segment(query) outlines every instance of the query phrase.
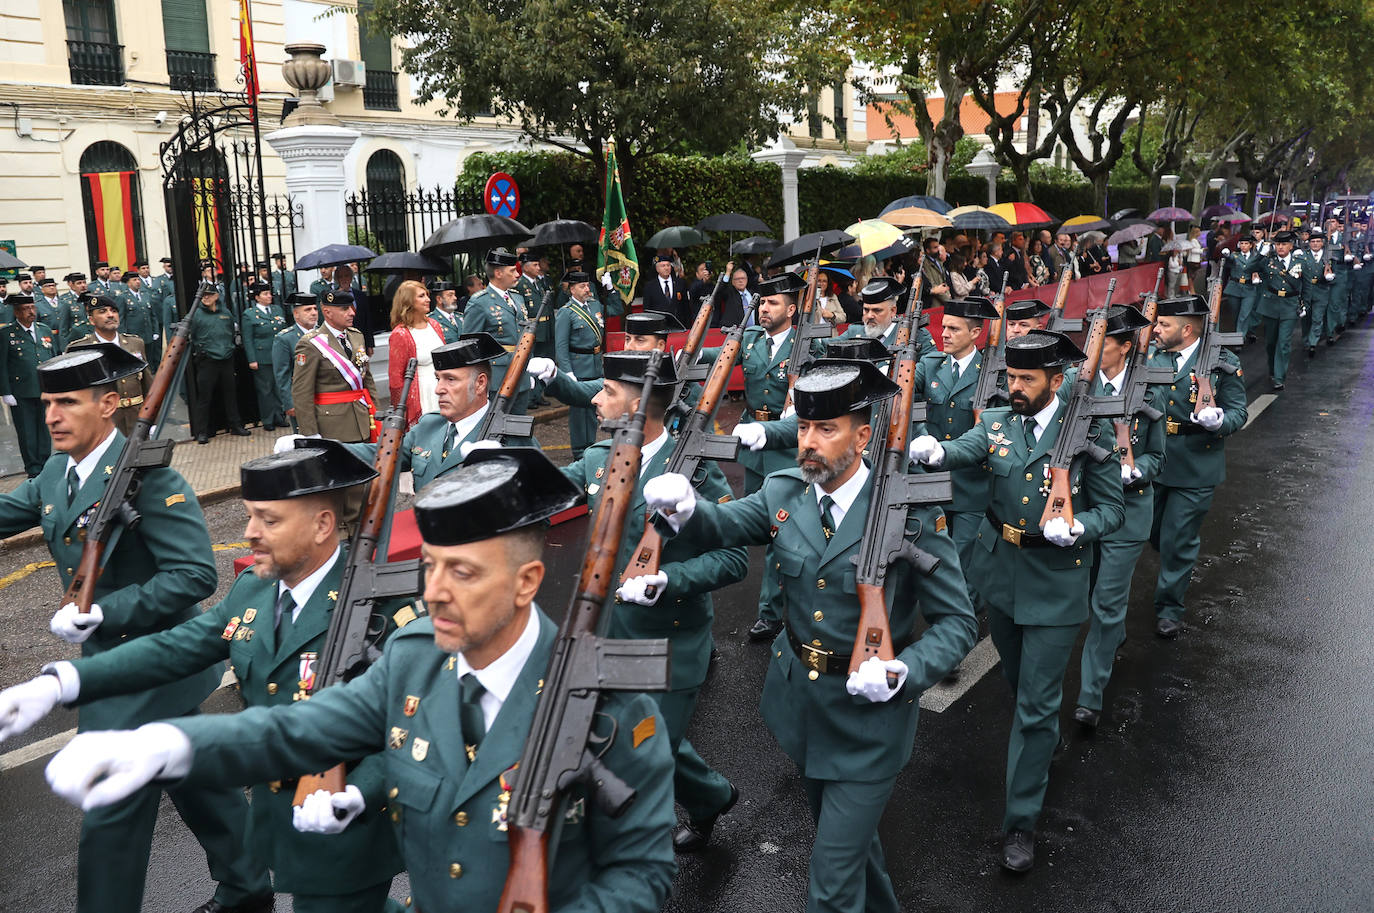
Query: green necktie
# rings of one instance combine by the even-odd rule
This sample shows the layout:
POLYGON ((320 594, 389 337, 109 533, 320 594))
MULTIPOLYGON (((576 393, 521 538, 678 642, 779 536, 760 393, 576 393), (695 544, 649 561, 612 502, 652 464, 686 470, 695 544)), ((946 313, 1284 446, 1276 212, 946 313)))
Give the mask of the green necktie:
POLYGON ((960 368, 957 360, 952 362, 952 383, 957 384, 960 376, 960 368))
POLYGON ((442 457, 446 459, 453 447, 456 435, 456 424, 449 422, 443 443, 442 457))
POLYGON ((835 529, 835 525, 831 507, 834 503, 833 499, 828 495, 823 495, 819 502, 820 508, 823 532, 827 541, 833 536, 835 529))
POLYGON ((474 673, 469 673, 463 675, 460 681, 460 722, 469 762, 473 760, 486 731, 484 714, 479 701, 486 690, 477 679, 474 673))
POLYGON ((67 473, 67 504, 70 506, 74 501, 81 484, 80 479, 75 466, 72 466, 67 473))
POLYGON ((287 620, 288 624, 294 624, 293 614, 295 607, 294 598, 289 590, 283 589, 276 604, 274 625, 276 630, 280 632, 283 619, 287 620))
POLYGON ((1027 453, 1033 452, 1037 442, 1035 434, 1036 425, 1034 416, 1024 416, 1024 434, 1026 439, 1027 453))

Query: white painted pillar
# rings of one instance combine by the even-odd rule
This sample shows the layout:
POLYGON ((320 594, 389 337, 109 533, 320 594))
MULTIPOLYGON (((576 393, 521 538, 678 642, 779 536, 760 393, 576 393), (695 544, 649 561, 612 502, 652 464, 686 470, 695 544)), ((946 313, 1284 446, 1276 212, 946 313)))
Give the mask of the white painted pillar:
POLYGON ((751 157, 756 161, 778 164, 781 169, 781 176, 784 218, 783 232, 780 241, 790 241, 799 236, 798 169, 806 155, 787 136, 780 136, 763 149, 753 153, 751 157))
MULTIPOLYGON (((311 124, 284 128, 267 135, 264 139, 278 154, 285 164, 285 183, 288 191, 303 208, 303 226, 296 234, 296 252, 297 256, 332 243, 348 243, 344 196, 347 189, 344 159, 361 135, 348 127, 311 124)), ((307 289, 316 271, 304 271, 298 277, 299 288, 307 289)))

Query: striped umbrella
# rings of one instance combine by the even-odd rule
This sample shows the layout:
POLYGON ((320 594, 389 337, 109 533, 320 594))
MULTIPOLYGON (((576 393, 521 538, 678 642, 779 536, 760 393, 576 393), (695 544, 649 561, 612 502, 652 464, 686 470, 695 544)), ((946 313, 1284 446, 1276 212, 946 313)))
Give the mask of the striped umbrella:
POLYGON ((954 228, 977 230, 1007 230, 1012 226, 1006 219, 985 207, 974 205, 965 205, 950 211, 947 215, 954 228))
POLYGON ((884 212, 879 218, 882 222, 903 228, 937 228, 950 227, 952 223, 949 218, 933 210, 919 207, 907 207, 884 212))
POLYGON ((1032 203, 1016 202, 999 204, 989 207, 990 211, 1002 217, 1015 228, 1029 228, 1048 227, 1059 221, 1038 206, 1032 203))
POLYGON ((1090 231, 1101 231, 1113 229, 1112 223, 1101 217, 1094 215, 1079 215, 1064 221, 1058 231, 1072 235, 1090 231))
POLYGON ((854 237, 862 255, 867 255, 890 246, 903 236, 901 229, 885 221, 866 219, 846 227, 845 232, 854 237))

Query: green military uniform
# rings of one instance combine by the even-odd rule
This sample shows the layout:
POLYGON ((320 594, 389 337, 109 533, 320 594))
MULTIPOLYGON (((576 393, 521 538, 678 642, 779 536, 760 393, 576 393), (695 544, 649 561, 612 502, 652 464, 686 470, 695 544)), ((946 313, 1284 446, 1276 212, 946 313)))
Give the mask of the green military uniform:
MULTIPOLYGON (((584 303, 570 297, 565 305, 559 309, 555 317, 556 361, 560 370, 572 373, 579 381, 602 377, 602 354, 605 349, 605 318, 599 301, 592 295, 584 303)), ((569 426, 572 453, 575 460, 596 438, 598 423, 594 409, 570 405, 569 426)))
POLYGON ((1151 544, 1160 554, 1160 568, 1153 602, 1157 616, 1180 622, 1184 613, 1184 598, 1200 548, 1200 528, 1211 503, 1215 487, 1225 479, 1225 438, 1243 427, 1247 419, 1245 386, 1236 356, 1223 349, 1222 359, 1237 366, 1236 375, 1213 371, 1212 380, 1217 405, 1224 411, 1223 423, 1216 432, 1209 432, 1189 419, 1196 405, 1196 349, 1175 365, 1172 352, 1155 352, 1150 364, 1173 367, 1176 380, 1170 385, 1166 414, 1165 461, 1155 482, 1151 544))
POLYGON ((1264 258, 1254 250, 1252 245, 1252 251, 1247 254, 1238 250, 1231 253, 1227 259, 1229 267, 1229 276, 1223 291, 1224 296, 1230 300, 1237 314, 1236 331, 1245 334, 1250 333, 1258 319, 1255 312, 1260 293, 1261 283, 1254 278, 1260 272, 1264 258))
MULTIPOLYGON (((513 768, 520 759, 556 633, 552 622, 533 608, 538 627, 537 643, 497 716, 469 761, 458 719, 460 688, 453 657, 435 648, 431 621, 421 618, 392 637, 378 663, 352 682, 328 688, 296 707, 253 707, 237 715, 177 721, 195 747, 187 782, 251 783, 318 770, 344 759, 382 752, 388 807, 409 876, 414 908, 427 913, 456 909, 495 910, 510 862, 506 813, 513 768)), ((615 723, 617 735, 602 760, 638 792, 638 799, 620 819, 606 817, 578 784, 572 787, 548 880, 550 909, 646 913, 657 911, 669 892, 674 866, 667 835, 671 826, 670 765, 666 739, 654 736, 657 716, 647 696, 613 693, 602 699, 597 731, 606 735, 615 723)))
POLYGON ((320 325, 302 336, 295 346, 291 399, 294 405, 299 433, 320 436, 346 442, 367 441, 371 439, 373 418, 370 406, 375 409, 377 393, 361 331, 351 327, 346 330, 351 354, 346 352, 336 333, 321 319, 320 325), (339 357, 352 364, 360 376, 366 397, 338 403, 319 403, 317 397, 323 394, 339 394, 358 390, 312 340, 320 336, 339 357))
MULTIPOLYGON (((131 434, 137 422, 144 400, 152 385, 152 369, 146 366, 142 372, 118 379, 115 384, 120 400, 114 419, 116 427, 127 436, 131 434)), ((146 357, 143 342, 138 336, 118 332, 118 345, 126 351, 133 353, 146 361, 146 357)), ((101 343, 100 337, 93 332, 83 337, 71 340, 68 350, 101 343)))
POLYGON ((18 321, 0 326, 0 395, 13 396, 16 401, 10 408, 25 472, 31 479, 41 471, 51 452, 51 438, 44 419, 44 407, 41 401, 37 367, 59 353, 56 332, 41 322, 35 321, 27 331, 18 321))
POLYGON ((1326 331, 1328 310, 1331 303, 1335 282, 1335 274, 1332 252, 1324 248, 1320 253, 1309 250, 1302 253, 1303 274, 1302 279, 1302 297, 1306 312, 1302 319, 1303 336, 1309 348, 1317 345, 1326 331))
MULTIPOLYGON (((398 471, 412 471, 414 480, 414 491, 419 492, 436 479, 463 464, 461 443, 474 443, 479 439, 477 433, 488 406, 484 406, 469 429, 461 437, 455 433, 446 450, 445 446, 450 427, 457 427, 438 413, 425 413, 404 435, 398 456, 398 471)), ((377 444, 364 442, 347 444, 349 450, 368 462, 375 460, 377 444)), ((520 447, 537 446, 531 437, 511 437, 506 440, 505 446, 520 447)))
MULTIPOLYGON (((259 407, 259 415, 264 427, 269 429, 286 423, 283 406, 279 398, 275 370, 274 338, 285 329, 286 321, 280 308, 275 305, 265 307, 255 305, 248 308, 242 318, 241 329, 243 347, 248 363, 258 363, 258 367, 253 373, 253 381, 259 407)), ((288 355, 287 364, 291 361, 288 355)))
MULTIPOLYGON (((628 639, 668 637, 672 680, 669 691, 651 694, 664 718, 675 763, 674 794, 690 820, 697 821, 713 816, 731 801, 732 789, 727 779, 707 765, 685 736, 701 687, 706 680, 712 646, 713 602, 709 592, 743 580, 747 572, 747 554, 743 547, 724 548, 691 529, 664 541, 660 567, 669 580, 654 606, 622 602, 612 593, 605 609, 610 612, 609 636, 628 639)), ((670 434, 659 449, 644 462, 628 512, 613 579, 619 580, 634 555, 644 529, 646 510, 643 494, 644 482, 664 473, 677 441, 670 434)), ((613 442, 603 440, 587 447, 582 458, 562 469, 564 476, 586 493, 589 508, 595 513, 613 442)), ((714 462, 703 461, 693 481, 700 498, 713 502, 730 500, 731 492, 723 473, 714 462)))
POLYGON ((1294 252, 1286 264, 1275 254, 1264 258, 1260 271, 1262 284, 1258 308, 1258 313, 1265 327, 1267 360, 1271 380, 1276 385, 1284 384, 1290 359, 1293 335, 1299 330, 1299 313, 1302 297, 1302 259, 1294 252), (1291 275, 1294 270, 1299 271, 1297 276, 1291 275))
POLYGON ((234 318, 221 301, 213 312, 202 305, 192 314, 189 332, 189 345, 195 377, 195 395, 191 405, 191 426, 198 439, 214 433, 211 416, 211 402, 217 395, 230 429, 242 429, 242 423, 238 409, 234 361, 236 327, 234 318))
POLYGON ((74 291, 67 291, 59 295, 59 313, 57 329, 59 344, 63 352, 76 339, 89 335, 92 331, 85 306, 74 291))
MULTIPOLYGON (((293 409, 292 387, 295 347, 306 331, 298 323, 292 322, 290 326, 276 334, 271 344, 273 374, 278 400, 281 405, 283 415, 289 410, 293 409)), ((289 420, 294 431, 299 427, 293 415, 289 420)))
POLYGON ((1330 235, 1327 245, 1330 252, 1335 279, 1332 286, 1327 315, 1327 334, 1332 338, 1338 338, 1348 323, 1347 319, 1350 308, 1350 291, 1354 274, 1353 266, 1356 259, 1349 249, 1349 233, 1338 229, 1330 235))
POLYGON ((63 349, 63 338, 60 332, 61 306, 58 296, 54 293, 54 298, 50 301, 44 294, 38 294, 34 296, 37 313, 37 321, 54 331, 54 343, 59 354, 63 349))
POLYGON ((279 303, 286 301, 289 296, 297 291, 297 283, 295 271, 289 270, 272 269, 270 276, 275 300, 279 303))
POLYGON ((441 308, 435 306, 428 315, 440 326, 445 344, 457 341, 462 332, 462 315, 450 313, 441 308))
MULTIPOLYGON (((545 299, 553 289, 552 279, 547 276, 541 276, 532 281, 533 290, 528 301, 531 318, 538 318, 535 331, 535 345, 534 354, 542 357, 555 358, 555 309, 557 294, 549 303, 549 308, 542 314, 538 313, 545 299)), ((621 305, 623 312, 623 301, 621 305)))
MULTIPOLYGON (((789 393, 788 363, 792 347, 792 334, 796 328, 788 328, 773 345, 774 349, 770 357, 768 333, 761 327, 755 326, 744 329, 738 363, 741 367, 745 386, 745 408, 740 418, 741 422, 774 420, 780 418, 789 393)), ((758 452, 742 449, 737 460, 745 471, 745 493, 751 493, 759 489, 765 476, 777 470, 796 467, 795 440, 791 449, 765 449, 758 452)), ((699 363, 713 366, 720 354, 721 348, 702 348, 699 363)), ((820 346, 814 348, 819 355, 820 346)))
POLYGON ((1367 232, 1357 232, 1353 240, 1358 266, 1352 272, 1352 280, 1350 306, 1346 323, 1353 324, 1370 309, 1371 289, 1374 284, 1374 246, 1367 232))
MULTIPOLYGON (((511 358, 510 354, 518 343, 525 314, 525 303, 519 295, 511 292, 508 298, 492 286, 488 286, 470 298, 463 314, 462 333, 487 332, 506 348, 507 354, 492 362, 492 375, 490 383, 490 397, 494 398, 502 383, 511 358)), ((512 406, 512 414, 524 414, 527 400, 527 384, 522 384, 512 406)))
POLYGON ((116 298, 119 308, 121 332, 139 336, 143 341, 150 365, 156 366, 160 361, 162 345, 161 339, 162 329, 151 293, 146 290, 134 291, 126 287, 116 298))
POLYGON ((311 283, 308 293, 319 298, 327 291, 334 290, 336 287, 332 281, 328 281, 318 278, 311 283))
MULTIPOLYGON (((213 594, 217 575, 203 513, 189 484, 171 468, 147 470, 132 506, 144 517, 136 531, 117 532, 105 555, 104 571, 95 584, 94 602, 101 606, 104 621, 81 647, 82 657, 94 657, 151 632, 163 630, 200 616, 196 602, 213 594)), ((87 913, 139 913, 151 842, 163 787, 149 785, 118 804, 86 812, 78 852, 78 912, 87 913)), ((126 443, 118 431, 90 476, 68 504, 67 455, 54 454, 41 473, 0 498, 0 537, 40 525, 64 588, 69 584, 84 547, 84 529, 126 443)), ((271 891, 266 871, 244 852, 248 810, 241 791, 221 783, 190 787, 182 783, 165 787, 181 816, 206 851, 211 875, 221 884, 215 898, 228 907, 271 891)), ((92 701, 80 710, 79 731, 131 728, 166 717, 191 713, 218 685, 220 674, 206 667, 175 682, 144 691, 92 701)))

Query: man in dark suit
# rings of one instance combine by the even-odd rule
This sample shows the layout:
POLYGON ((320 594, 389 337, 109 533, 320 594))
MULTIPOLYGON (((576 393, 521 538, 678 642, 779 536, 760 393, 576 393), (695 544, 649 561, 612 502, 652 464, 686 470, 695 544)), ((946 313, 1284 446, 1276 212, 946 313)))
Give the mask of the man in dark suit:
MULTIPOLYGON (((730 282, 716 301, 711 324, 714 327, 725 327, 738 325, 749 326, 754 323, 753 295, 748 289, 748 273, 741 267, 734 267, 730 274, 730 282)), ((690 321, 686 321, 683 326, 690 325, 690 321)))
POLYGON ((1010 249, 1003 260, 1002 265, 1007 274, 1007 290, 1016 290, 1026 287, 1029 283, 1029 273, 1026 252, 1026 239, 1024 233, 1017 231, 1012 234, 1010 249))
POLYGON ((674 274, 672 257, 660 254, 655 257, 655 276, 645 282, 643 288, 644 309, 671 314, 685 326, 689 325, 694 317, 684 281, 674 274))

